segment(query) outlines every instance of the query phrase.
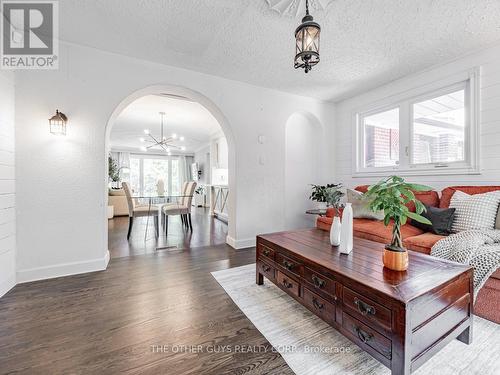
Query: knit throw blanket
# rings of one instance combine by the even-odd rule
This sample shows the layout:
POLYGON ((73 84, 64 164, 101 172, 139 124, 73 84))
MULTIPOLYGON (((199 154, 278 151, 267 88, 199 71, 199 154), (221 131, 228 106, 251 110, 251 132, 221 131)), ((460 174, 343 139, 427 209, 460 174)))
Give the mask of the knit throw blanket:
POLYGON ((469 265, 473 267, 474 271, 474 298, 487 280, 500 266, 500 230, 468 230, 451 235, 437 242, 431 249, 431 255, 437 257, 469 265))

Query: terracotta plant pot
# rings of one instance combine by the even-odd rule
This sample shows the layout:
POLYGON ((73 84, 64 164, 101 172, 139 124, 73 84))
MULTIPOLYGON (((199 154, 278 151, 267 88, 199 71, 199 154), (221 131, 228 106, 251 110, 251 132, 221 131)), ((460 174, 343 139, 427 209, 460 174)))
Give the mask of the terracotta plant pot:
POLYGON ((388 247, 384 248, 383 257, 383 263, 386 268, 396 271, 406 271, 408 267, 408 251, 405 249, 399 249, 396 251, 388 247))

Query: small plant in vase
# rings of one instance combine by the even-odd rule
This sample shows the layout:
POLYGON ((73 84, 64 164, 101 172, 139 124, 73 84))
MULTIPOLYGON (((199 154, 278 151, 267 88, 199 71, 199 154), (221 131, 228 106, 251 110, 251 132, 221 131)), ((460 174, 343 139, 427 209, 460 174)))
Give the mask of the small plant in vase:
POLYGON ((340 189, 342 188, 342 184, 333 184, 325 189, 326 201, 329 206, 333 208, 334 214, 330 231, 330 241, 331 245, 336 246, 340 246, 340 240, 341 224, 339 214, 339 210, 344 206, 341 202, 342 197, 345 195, 340 189))
POLYGON ((336 184, 318 185, 312 184, 312 190, 311 194, 309 198, 311 200, 319 203, 323 205, 324 206, 319 208, 325 208, 330 204, 328 201, 328 193, 329 189, 334 189, 338 190, 343 186, 340 184, 336 184))
POLYGON ((407 250, 403 245, 403 240, 401 232, 401 227, 406 224, 408 218, 426 224, 431 224, 431 222, 420 214, 425 211, 425 207, 420 201, 416 199, 414 192, 433 190, 431 188, 424 185, 408 183, 402 178, 397 176, 391 176, 369 187, 366 196, 373 199, 369 207, 374 211, 384 210, 384 224, 388 227, 392 220, 393 225, 392 232, 392 239, 390 244, 386 245, 383 256, 384 266, 390 269, 398 271, 405 271, 408 266, 408 254, 407 250), (410 202, 414 203, 417 212, 411 212, 407 206, 410 202))
POLYGON ((120 169, 117 163, 109 154, 108 159, 108 172, 109 180, 117 185, 119 184, 120 178, 120 169))

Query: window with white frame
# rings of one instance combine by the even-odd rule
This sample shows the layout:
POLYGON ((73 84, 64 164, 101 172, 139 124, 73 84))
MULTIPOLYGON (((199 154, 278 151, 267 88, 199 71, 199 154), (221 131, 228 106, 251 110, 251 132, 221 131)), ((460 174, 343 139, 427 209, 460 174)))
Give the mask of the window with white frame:
POLYGON ((448 80, 441 85, 434 84, 432 88, 422 93, 416 90, 391 100, 387 100, 379 106, 373 106, 365 111, 358 111, 355 116, 357 149, 354 176, 381 175, 396 173, 402 175, 452 174, 479 173, 478 158, 479 140, 477 118, 477 84, 476 71, 453 83, 448 80))
POLYGON ((176 195, 180 194, 181 184, 181 179, 179 171, 179 160, 176 156, 168 157, 162 157, 151 155, 136 155, 132 154, 130 158, 130 175, 129 180, 132 190, 139 195, 153 195, 157 193, 157 184, 159 180, 163 180, 167 195, 176 195))

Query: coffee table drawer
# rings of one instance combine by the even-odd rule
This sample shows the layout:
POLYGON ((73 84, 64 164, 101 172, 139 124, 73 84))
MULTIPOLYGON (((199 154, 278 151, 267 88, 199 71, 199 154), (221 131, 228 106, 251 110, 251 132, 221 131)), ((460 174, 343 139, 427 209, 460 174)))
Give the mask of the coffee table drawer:
POLYGON ((326 277, 319 273, 314 271, 308 267, 304 267, 304 279, 313 285, 315 289, 320 290, 331 295, 335 299, 336 295, 335 286, 335 282, 329 278, 326 277))
POLYGON ((345 313, 342 314, 342 326, 349 334, 352 339, 363 348, 363 345, 367 345, 386 358, 391 360, 392 354, 392 344, 390 340, 365 324, 345 313))
POLYGON ((294 274, 298 276, 302 276, 304 267, 302 264, 297 261, 290 258, 278 252, 275 257, 276 263, 285 269, 289 272, 294 274))
POLYGON ((260 260, 258 261, 257 262, 257 267, 259 271, 259 272, 269 279, 275 280, 275 268, 271 266, 260 260))
POLYGON ((299 283, 279 271, 276 271, 277 276, 276 277, 278 285, 279 287, 283 289, 289 293, 299 297, 299 283))
POLYGON ((271 260, 274 261, 275 254, 274 250, 273 250, 270 248, 261 244, 261 245, 258 246, 258 258, 262 259, 266 259, 266 258, 271 260))
POLYGON ((335 322, 335 304, 330 303, 307 288, 303 288, 303 295, 304 303, 312 309, 315 313, 317 315, 327 322, 331 323, 335 322))
POLYGON ((365 322, 369 325, 375 324, 387 331, 391 331, 391 323, 392 319, 391 310, 365 297, 346 287, 343 287, 343 304, 356 318, 365 322))

